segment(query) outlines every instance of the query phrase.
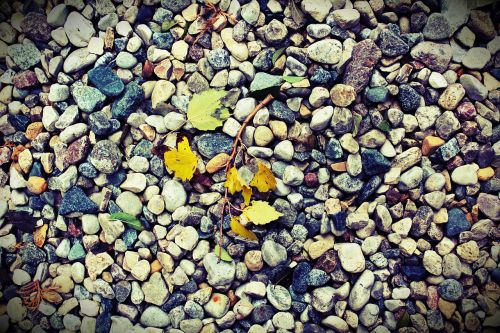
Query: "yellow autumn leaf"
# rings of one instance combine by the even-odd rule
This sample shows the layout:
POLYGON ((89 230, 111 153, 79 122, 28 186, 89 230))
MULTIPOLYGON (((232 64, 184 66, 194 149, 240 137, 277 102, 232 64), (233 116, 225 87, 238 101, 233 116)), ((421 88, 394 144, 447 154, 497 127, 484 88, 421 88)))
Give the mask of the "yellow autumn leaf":
POLYGON ((257 236, 251 231, 244 227, 239 221, 239 217, 232 217, 230 222, 231 230, 237 234, 238 235, 246 239, 255 241, 258 240, 257 236))
POLYGON ((244 182, 238 173, 237 169, 233 166, 228 172, 226 176, 226 180, 224 184, 224 185, 228 190, 231 194, 234 194, 242 191, 242 187, 244 182))
POLYGON ((267 202, 258 200, 253 200, 251 206, 246 207, 243 211, 244 216, 253 223, 257 225, 262 225, 267 224, 277 219, 283 215, 282 213, 278 212, 271 206, 267 202))
POLYGON ((242 189, 242 195, 244 200, 245 206, 248 206, 250 204, 250 200, 252 195, 252 191, 251 187, 244 185, 242 189))
POLYGON ((266 192, 270 190, 274 190, 276 187, 276 180, 271 170, 264 164, 259 162, 258 165, 258 170, 250 183, 250 185, 257 188, 261 192, 266 192))
POLYGON ((164 157, 165 163, 168 169, 174 172, 175 177, 177 177, 184 181, 192 178, 197 167, 198 159, 196 155, 192 151, 189 145, 189 142, 185 136, 182 141, 178 143, 177 150, 173 149, 169 151, 165 152, 164 157))

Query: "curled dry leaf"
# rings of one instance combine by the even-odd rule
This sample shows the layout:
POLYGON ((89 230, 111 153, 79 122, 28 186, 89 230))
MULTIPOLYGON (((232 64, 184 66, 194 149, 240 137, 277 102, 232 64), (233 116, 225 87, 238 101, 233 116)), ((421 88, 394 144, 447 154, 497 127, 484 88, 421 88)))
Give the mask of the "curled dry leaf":
POLYGON ((48 228, 48 224, 45 224, 40 227, 36 229, 33 233, 34 242, 36 246, 40 248, 44 245, 48 228))
POLYGON ((47 301, 51 303, 58 304, 62 302, 63 300, 62 296, 54 289, 48 288, 50 289, 42 289, 41 292, 42 298, 47 301))

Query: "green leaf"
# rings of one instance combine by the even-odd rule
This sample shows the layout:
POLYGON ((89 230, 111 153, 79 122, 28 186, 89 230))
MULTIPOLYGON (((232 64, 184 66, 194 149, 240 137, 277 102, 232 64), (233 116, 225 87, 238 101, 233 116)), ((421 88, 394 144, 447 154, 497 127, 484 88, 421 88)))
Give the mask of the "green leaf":
POLYGON ((110 215, 110 220, 118 220, 128 225, 134 229, 140 231, 144 230, 140 221, 135 217, 127 213, 123 212, 117 212, 110 215))
POLYGON ((162 22, 162 28, 161 26, 162 31, 168 31, 178 23, 176 21, 172 19, 172 20, 162 22))
POLYGON ((305 77, 289 76, 283 76, 283 80, 292 84, 302 81, 304 78, 305 77))
POLYGON ((284 52, 286 48, 287 47, 282 47, 284 48, 277 49, 274 53, 272 57, 272 64, 274 65, 276 62, 281 56, 284 52))
POLYGON ((386 120, 382 120, 380 124, 378 126, 379 129, 384 132, 389 133, 391 129, 389 124, 386 120))
POLYGON ((224 248, 220 248, 219 245, 215 245, 214 252, 218 257, 220 253, 220 256, 221 260, 230 262, 233 260, 232 258, 224 248))
POLYGON ((221 99, 226 96, 227 92, 222 90, 208 89, 198 94, 194 94, 189 104, 188 109, 187 116, 192 125, 199 130, 213 130, 222 125, 225 120, 230 116, 228 109, 223 106, 221 102, 221 99))
POLYGON ((353 131, 352 133, 354 137, 356 136, 359 130, 360 122, 361 124, 362 119, 361 115, 355 113, 353 116, 353 131))

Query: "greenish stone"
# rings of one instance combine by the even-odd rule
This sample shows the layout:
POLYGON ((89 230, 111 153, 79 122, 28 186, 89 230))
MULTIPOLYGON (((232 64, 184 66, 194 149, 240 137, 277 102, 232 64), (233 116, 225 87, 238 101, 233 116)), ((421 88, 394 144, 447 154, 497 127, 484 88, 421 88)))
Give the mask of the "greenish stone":
POLYGON ((92 113, 96 108, 101 107, 107 97, 103 94, 96 88, 88 86, 77 86, 73 88, 72 95, 76 103, 80 109, 84 112, 88 113, 92 113))
POLYGON ((361 152, 362 162, 364 173, 370 176, 379 174, 387 172, 391 167, 391 162, 384 156, 378 151, 374 149, 363 149, 361 152))
POLYGON ((124 94, 118 99, 113 103, 112 110, 112 114, 113 118, 120 119, 126 119, 129 115, 135 111, 135 110, 144 99, 144 92, 141 86, 134 82, 131 82, 126 86, 124 94))
POLYGON ((382 103, 388 100, 389 92, 386 87, 377 87, 368 89, 366 94, 366 98, 370 101, 374 103, 382 103))
POLYGON ((19 67, 20 69, 24 70, 28 69, 33 66, 37 65, 40 61, 41 54, 35 45, 30 43, 24 44, 15 44, 7 47, 7 53, 12 59, 19 67))
POLYGON ((84 249, 80 241, 78 240, 76 240, 69 252, 68 257, 69 260, 72 261, 78 260, 84 258, 86 254, 84 249))
POLYGON ((105 95, 108 96, 118 96, 123 90, 125 86, 122 81, 113 71, 110 67, 104 66, 100 66, 93 69, 88 72, 88 77, 89 81, 105 95))

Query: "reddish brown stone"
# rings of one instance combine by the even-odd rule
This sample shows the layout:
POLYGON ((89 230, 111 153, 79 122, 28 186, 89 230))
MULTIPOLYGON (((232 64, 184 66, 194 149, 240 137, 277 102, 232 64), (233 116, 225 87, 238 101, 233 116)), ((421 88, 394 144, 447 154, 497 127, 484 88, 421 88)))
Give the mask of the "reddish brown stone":
POLYGON ((34 12, 29 12, 25 17, 21 25, 24 33, 31 39, 36 41, 47 42, 51 39, 51 28, 47 21, 46 16, 40 13, 34 12))
POLYGON ((353 47, 351 60, 347 66, 343 79, 343 83, 354 87, 357 94, 365 88, 369 81, 374 67, 378 62, 382 56, 382 52, 372 40, 367 39, 360 42, 353 47))
POLYGON ((39 82, 34 72, 30 70, 26 70, 26 71, 21 72, 13 76, 12 80, 15 87, 19 89, 23 89, 32 87, 37 85, 39 82))
POLYGON ((400 202, 401 196, 400 192, 395 188, 391 188, 386 192, 386 196, 387 202, 389 205, 394 205, 400 202))
POLYGON ((76 164, 86 158, 90 145, 90 139, 86 136, 84 136, 70 144, 67 149, 65 155, 65 162, 69 164, 76 164))
POLYGON ((337 261, 337 256, 334 250, 330 249, 330 250, 326 251, 317 261, 314 267, 314 268, 323 270, 327 273, 330 273, 335 270, 338 260, 337 261))
POLYGON ((317 177, 315 173, 309 172, 311 173, 307 173, 304 178, 305 184, 310 187, 314 187, 317 186, 318 182, 318 181, 317 177))
POLYGON ((476 115, 476 110, 474 106, 471 102, 466 101, 459 104, 457 108, 456 113, 457 117, 462 120, 466 120, 473 119, 476 115))

